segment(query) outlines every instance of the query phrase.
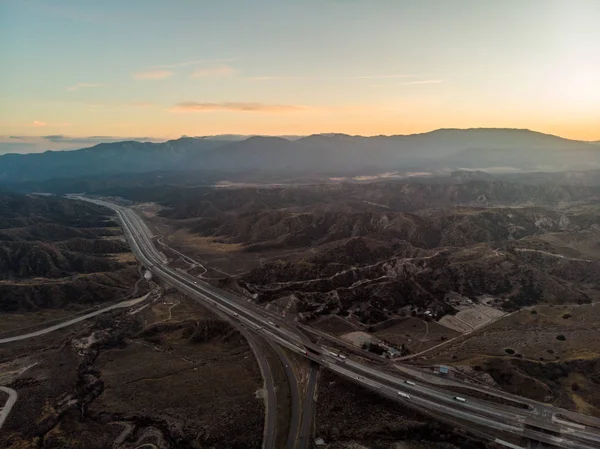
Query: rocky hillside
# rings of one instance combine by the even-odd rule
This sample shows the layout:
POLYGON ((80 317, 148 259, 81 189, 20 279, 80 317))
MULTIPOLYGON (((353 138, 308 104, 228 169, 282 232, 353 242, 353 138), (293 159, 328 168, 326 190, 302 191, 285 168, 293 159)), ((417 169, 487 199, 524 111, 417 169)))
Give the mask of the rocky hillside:
POLYGON ((129 250, 124 240, 117 238, 121 233, 109 210, 90 204, 56 197, 50 197, 0 194, 0 311, 10 312, 22 310, 36 310, 42 308, 62 308, 117 299, 129 294, 132 286, 138 276, 136 263, 122 261, 129 250))
POLYGON ((566 247, 575 244, 573 240, 561 247, 537 242, 544 236, 571 236, 575 240, 600 234, 600 216, 597 211, 582 204, 594 204, 598 193, 595 187, 534 185, 477 181, 454 184, 384 183, 361 185, 318 186, 289 189, 238 189, 206 192, 196 198, 175 199, 161 214, 172 223, 224 244, 235 244, 243 250, 263 259, 261 264, 228 284, 261 302, 292 303, 295 311, 308 320, 332 313, 349 318, 355 317, 365 324, 374 324, 394 316, 412 315, 438 317, 454 312, 447 297, 457 294, 467 297, 494 296, 497 306, 509 310, 539 302, 560 303, 586 303, 600 297, 600 261, 566 247), (279 260, 276 254, 296 250, 298 255, 279 260))

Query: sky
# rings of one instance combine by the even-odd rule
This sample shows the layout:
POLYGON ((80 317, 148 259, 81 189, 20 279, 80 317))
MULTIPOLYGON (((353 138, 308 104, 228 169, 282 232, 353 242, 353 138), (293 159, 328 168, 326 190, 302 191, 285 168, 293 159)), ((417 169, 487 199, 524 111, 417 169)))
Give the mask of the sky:
POLYGON ((163 139, 189 135, 241 134, 294 135, 335 132, 366 135, 419 133, 439 128, 501 127, 530 129, 580 140, 600 140, 600 0, 211 0, 93 0, 0 0, 0 151, 28 152, 122 138, 163 139))

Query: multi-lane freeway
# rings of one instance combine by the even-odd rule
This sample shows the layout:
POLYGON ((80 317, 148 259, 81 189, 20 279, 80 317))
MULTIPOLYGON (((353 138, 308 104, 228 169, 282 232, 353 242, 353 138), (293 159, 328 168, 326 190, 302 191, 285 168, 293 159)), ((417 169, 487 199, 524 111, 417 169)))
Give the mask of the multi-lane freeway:
MULTIPOLYGON (((537 407, 522 409, 461 395, 462 400, 456 399, 456 394, 440 386, 434 386, 421 382, 407 382, 407 378, 385 372, 381 368, 354 361, 313 343, 292 323, 261 308, 246 299, 219 289, 185 272, 170 267, 166 256, 157 250, 152 240, 152 234, 143 220, 131 209, 101 200, 79 197, 78 198, 114 209, 117 214, 134 252, 140 261, 158 277, 191 297, 228 316, 250 332, 264 338, 368 388, 383 396, 399 401, 404 405, 464 427, 481 437, 485 437, 503 444, 502 436, 510 440, 529 440, 557 447, 590 449, 600 447, 600 424, 592 426, 559 420, 558 416, 570 416, 567 411, 539 403, 539 410, 544 410, 544 416, 540 416, 537 407)), ((588 423, 596 424, 597 420, 589 419, 588 423)))

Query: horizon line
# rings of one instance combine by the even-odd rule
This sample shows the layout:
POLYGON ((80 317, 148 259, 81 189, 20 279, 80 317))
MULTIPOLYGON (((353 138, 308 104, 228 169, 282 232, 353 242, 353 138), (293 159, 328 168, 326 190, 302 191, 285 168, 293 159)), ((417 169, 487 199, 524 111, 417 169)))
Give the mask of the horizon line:
MULTIPOLYGON (((442 131, 475 131, 479 130, 500 131, 523 131, 550 136, 572 141, 591 143, 600 143, 600 140, 586 140, 570 138, 559 135, 527 128, 493 127, 470 127, 466 128, 448 127, 431 129, 427 131, 404 134, 350 134, 342 132, 328 132, 304 134, 284 133, 275 134, 261 133, 254 133, 250 134, 230 132, 226 132, 218 134, 194 135, 182 134, 178 136, 143 136, 145 137, 131 136, 89 135, 66 134, 59 136, 65 139, 64 143, 69 143, 68 139, 102 139, 113 140, 113 143, 132 141, 144 142, 157 141, 163 141, 163 142, 188 138, 207 139, 228 136, 244 138, 259 137, 301 138, 315 136, 341 136, 361 138, 390 137, 403 137, 427 134, 442 131)), ((30 138, 46 139, 57 136, 39 135, 0 135, 0 138, 4 138, 12 140, 22 140, 30 138)), ((104 142, 96 142, 99 144, 104 142)))

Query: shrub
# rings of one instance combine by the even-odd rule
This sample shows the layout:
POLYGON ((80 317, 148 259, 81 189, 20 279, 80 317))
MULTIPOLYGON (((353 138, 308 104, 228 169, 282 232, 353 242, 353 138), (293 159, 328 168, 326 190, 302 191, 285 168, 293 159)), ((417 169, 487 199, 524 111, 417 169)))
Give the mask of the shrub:
POLYGON ((562 341, 566 341, 566 337, 563 335, 558 335, 556 338, 557 340, 562 341))
POLYGON ((514 350, 510 348, 506 348, 505 351, 507 354, 511 355, 515 354, 515 350, 514 350))
POLYGON ((567 313, 568 314, 565 314, 561 317, 564 319, 568 319, 572 317, 572 315, 567 313))
POLYGON ((529 312, 533 315, 537 314, 537 311, 536 310, 532 310, 529 312))

